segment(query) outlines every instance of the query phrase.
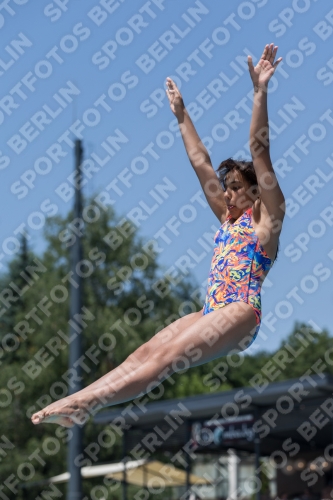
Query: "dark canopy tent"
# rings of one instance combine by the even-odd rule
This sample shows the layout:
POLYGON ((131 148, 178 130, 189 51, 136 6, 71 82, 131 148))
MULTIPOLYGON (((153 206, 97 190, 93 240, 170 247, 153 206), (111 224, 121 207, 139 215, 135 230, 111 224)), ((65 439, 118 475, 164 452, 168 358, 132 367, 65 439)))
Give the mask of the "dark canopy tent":
MULTIPOLYGON (((333 376, 325 374, 311 375, 311 379, 301 381, 296 379, 270 384, 259 393, 257 389, 245 387, 234 390, 195 396, 186 398, 143 403, 146 399, 142 398, 138 404, 132 403, 122 408, 104 410, 94 417, 94 423, 99 424, 110 424, 114 421, 118 426, 121 421, 131 428, 127 429, 128 439, 128 447, 134 446, 145 434, 153 431, 155 425, 167 434, 170 428, 170 416, 179 414, 184 423, 178 426, 169 437, 163 441, 160 449, 174 451, 183 447, 189 438, 186 430, 188 422, 211 419, 215 416, 222 417, 247 414, 253 414, 260 434, 265 434, 269 425, 270 429, 269 435, 261 439, 261 454, 271 454, 287 437, 300 444, 301 450, 313 449, 314 442, 317 449, 324 448, 332 439, 332 430, 330 425, 324 425, 321 430, 317 427, 316 436, 308 442, 297 429, 318 409, 322 412, 322 422, 326 416, 332 422, 333 410, 327 402, 325 410, 318 408, 333 395, 333 376)), ((232 447, 253 451, 253 442, 241 439, 232 447)))
MULTIPOLYGON (((246 387, 233 390, 179 399, 150 402, 148 395, 121 408, 107 409, 96 415, 94 419, 96 424, 124 426, 124 455, 133 460, 142 457, 144 452, 151 455, 156 451, 167 451, 175 454, 185 446, 192 437, 198 443, 195 436, 199 428, 202 438, 197 449, 199 453, 220 453, 229 448, 256 454, 256 464, 259 465, 259 457, 270 455, 277 450, 284 450, 285 457, 292 446, 297 447, 297 456, 315 452, 319 455, 332 441, 333 431, 333 375, 318 374, 257 387, 246 387), (229 416, 235 418, 228 421, 224 419, 229 416), (286 443, 287 438, 289 445, 289 449, 286 443)), ((190 454, 182 452, 182 457, 186 457, 186 470, 190 473, 190 454)))

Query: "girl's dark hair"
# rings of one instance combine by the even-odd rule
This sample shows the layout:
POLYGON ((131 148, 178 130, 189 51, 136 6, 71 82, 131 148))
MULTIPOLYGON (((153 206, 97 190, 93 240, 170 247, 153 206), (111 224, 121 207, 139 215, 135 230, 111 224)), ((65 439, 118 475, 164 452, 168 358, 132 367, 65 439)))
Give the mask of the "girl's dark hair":
MULTIPOLYGON (((219 180, 222 186, 224 191, 226 190, 225 180, 228 173, 232 171, 232 170, 236 170, 240 172, 244 180, 247 181, 250 186, 254 186, 258 188, 258 183, 256 174, 253 163, 252 161, 240 160, 234 160, 233 158, 229 158, 226 160, 222 161, 216 171, 219 180)), ((278 242, 276 255, 273 262, 277 261, 277 257, 279 252, 279 240, 278 242)))
POLYGON ((225 179, 227 174, 233 170, 239 171, 244 179, 252 186, 258 186, 257 178, 254 167, 252 161, 239 160, 235 160, 231 158, 229 158, 221 163, 216 171, 219 179, 224 190, 226 189, 225 184, 225 179))

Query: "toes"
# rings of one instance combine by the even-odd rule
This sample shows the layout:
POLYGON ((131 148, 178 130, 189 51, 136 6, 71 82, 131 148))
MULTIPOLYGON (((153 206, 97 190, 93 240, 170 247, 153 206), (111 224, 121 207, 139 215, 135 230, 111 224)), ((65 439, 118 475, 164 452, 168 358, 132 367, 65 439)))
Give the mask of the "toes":
POLYGON ((32 424, 36 425, 42 423, 53 423, 64 426, 65 427, 73 427, 74 423, 72 419, 66 416, 59 415, 53 414, 50 412, 47 416, 45 412, 40 412, 35 414, 31 417, 32 424))
POLYGON ((43 412, 39 412, 35 414, 31 417, 31 419, 32 423, 36 425, 42 422, 44 418, 44 414, 43 412))
POLYGON ((42 423, 54 423, 66 427, 72 427, 76 424, 82 426, 86 423, 89 418, 89 413, 81 409, 79 410, 75 410, 64 408, 60 410, 50 409, 49 410, 45 409, 32 415, 31 420, 34 425, 42 423))

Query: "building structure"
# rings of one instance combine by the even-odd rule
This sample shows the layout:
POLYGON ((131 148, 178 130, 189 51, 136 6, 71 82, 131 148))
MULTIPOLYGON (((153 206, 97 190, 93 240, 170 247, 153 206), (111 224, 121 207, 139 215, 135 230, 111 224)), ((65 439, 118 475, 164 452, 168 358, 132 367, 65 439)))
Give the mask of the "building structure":
POLYGON ((254 494, 257 499, 265 497, 262 492, 266 483, 270 481, 270 496, 289 494, 290 498, 300 496, 307 488, 311 488, 314 494, 319 496, 324 488, 332 484, 333 464, 333 375, 320 374, 270 384, 262 383, 255 386, 179 399, 152 402, 147 395, 123 407, 108 408, 95 415, 95 423, 113 427, 123 434, 123 460, 153 459, 155 454, 164 452, 167 460, 177 467, 185 469, 187 476, 187 492, 191 489, 189 477, 191 472, 211 479, 211 486, 196 487, 197 496, 215 499, 226 497, 231 498, 250 497, 254 494))

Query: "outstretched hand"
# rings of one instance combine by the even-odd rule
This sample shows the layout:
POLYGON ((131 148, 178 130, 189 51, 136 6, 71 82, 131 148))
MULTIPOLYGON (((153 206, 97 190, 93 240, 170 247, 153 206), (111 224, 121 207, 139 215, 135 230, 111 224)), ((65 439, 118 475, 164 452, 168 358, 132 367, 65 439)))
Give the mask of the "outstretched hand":
POLYGON ((282 56, 274 62, 278 48, 276 45, 275 47, 273 43, 265 46, 263 53, 259 61, 255 67, 253 64, 251 56, 248 56, 248 63, 250 75, 254 86, 256 89, 260 88, 266 90, 270 79, 273 75, 278 65, 282 60, 282 56))
POLYGON ((173 80, 167 76, 166 83, 167 86, 166 93, 169 100, 170 107, 172 111, 177 117, 181 115, 183 112, 185 108, 181 93, 180 92, 177 86, 173 80))

